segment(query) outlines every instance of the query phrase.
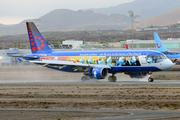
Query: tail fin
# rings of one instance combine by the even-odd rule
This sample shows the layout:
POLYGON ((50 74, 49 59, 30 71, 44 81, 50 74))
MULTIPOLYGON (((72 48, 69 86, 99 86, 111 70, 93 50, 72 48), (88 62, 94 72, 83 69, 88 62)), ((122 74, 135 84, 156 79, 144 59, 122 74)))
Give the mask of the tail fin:
POLYGON ((129 44, 124 45, 126 46, 126 50, 130 50, 129 46, 127 45, 129 44))
POLYGON ((41 34, 38 30, 33 22, 26 22, 28 32, 29 40, 31 48, 31 52, 34 53, 47 53, 52 52, 52 48, 51 50, 41 34))
POLYGON ((169 51, 169 50, 165 48, 158 35, 155 31, 154 33, 154 37, 155 41, 156 50, 162 52, 169 51))

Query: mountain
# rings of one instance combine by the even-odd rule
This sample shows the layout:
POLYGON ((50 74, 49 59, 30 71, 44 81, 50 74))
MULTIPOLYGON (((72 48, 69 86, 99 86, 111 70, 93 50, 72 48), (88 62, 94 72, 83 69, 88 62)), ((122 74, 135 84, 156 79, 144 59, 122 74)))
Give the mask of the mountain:
POLYGON ((8 25, 0 24, 0 27, 9 27, 14 26, 14 24, 8 25))
MULTIPOLYGON (((64 9, 56 9, 44 15, 39 18, 39 27, 40 31, 69 31, 88 30, 96 30, 101 29, 99 30, 117 29, 121 29, 125 28, 129 26, 131 22, 131 18, 124 15, 116 14, 114 14, 110 15, 110 16, 99 13, 94 13, 94 12, 89 10, 83 11, 84 10, 75 11, 64 9)), ((33 19, 29 20, 25 20, 18 24, 10 27, 0 27, 0 34, 3 35, 10 35, 26 33, 26 26, 25 22, 27 21, 31 21, 37 23, 37 21, 36 19, 33 19)))
POLYGON ((75 11, 64 9, 57 9, 39 18, 40 19, 42 24, 44 24, 43 29, 48 30, 46 31, 53 30, 90 30, 90 25, 93 30, 102 29, 116 29, 118 28, 114 28, 115 25, 124 26, 125 24, 125 22, 130 22, 131 19, 128 17, 124 15, 117 15, 119 14, 108 16, 103 14, 95 13, 91 11, 86 11, 78 10, 80 11, 75 11), (113 27, 111 28, 109 27, 111 26, 113 27), (52 29, 53 28, 55 29, 52 29))
POLYGON ((136 15, 140 15, 140 21, 142 21, 150 18, 164 13, 167 12, 174 10, 178 8, 179 8, 180 4, 180 0, 135 0, 135 1, 128 3, 126 3, 111 7, 107 8, 92 9, 90 9, 96 13, 100 13, 108 15, 113 14, 123 14, 127 16, 129 16, 129 15, 128 11, 133 10, 135 16, 136 15))
POLYGON ((180 15, 179 17, 180 12, 180 8, 178 8, 178 9, 170 11, 171 12, 167 12, 163 14, 156 16, 146 20, 139 23, 141 29, 142 28, 143 28, 151 26, 151 25, 156 26, 167 26, 175 24, 179 23, 177 22, 180 21, 180 15))
POLYGON ((3 27, 7 25, 0 24, 0 27, 3 27))

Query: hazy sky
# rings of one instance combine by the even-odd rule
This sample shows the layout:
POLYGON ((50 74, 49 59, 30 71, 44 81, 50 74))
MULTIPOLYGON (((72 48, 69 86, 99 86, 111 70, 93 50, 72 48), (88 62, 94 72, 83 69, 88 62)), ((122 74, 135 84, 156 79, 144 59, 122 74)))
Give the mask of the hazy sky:
POLYGON ((67 9, 76 10, 94 8, 103 8, 107 7, 116 6, 120 4, 135 1, 133 0, 0 0, 0 23, 3 24, 15 24, 19 23, 25 19, 31 19, 38 18, 47 13, 53 10, 58 9, 67 9))

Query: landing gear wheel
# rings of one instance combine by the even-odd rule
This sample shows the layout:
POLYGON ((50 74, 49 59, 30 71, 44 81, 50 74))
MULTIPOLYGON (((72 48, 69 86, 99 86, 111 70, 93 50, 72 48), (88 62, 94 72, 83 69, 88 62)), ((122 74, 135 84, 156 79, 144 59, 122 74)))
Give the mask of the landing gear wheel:
POLYGON ((116 82, 117 78, 116 76, 109 76, 108 79, 109 82, 116 82))
POLYGON ((148 82, 153 82, 154 80, 154 78, 150 77, 148 78, 148 82))
POLYGON ((90 80, 90 77, 88 76, 82 76, 81 80, 84 81, 90 80))
POLYGON ((149 71, 148 74, 149 75, 148 82, 153 82, 154 80, 153 76, 152 75, 152 71, 149 71))
POLYGON ((89 77, 91 79, 93 79, 93 75, 91 73, 89 77))

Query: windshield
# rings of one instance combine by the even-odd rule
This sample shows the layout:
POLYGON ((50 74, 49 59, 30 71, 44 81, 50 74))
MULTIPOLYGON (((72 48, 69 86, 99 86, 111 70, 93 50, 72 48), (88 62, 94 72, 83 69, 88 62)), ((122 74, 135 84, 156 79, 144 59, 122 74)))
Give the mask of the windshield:
POLYGON ((148 55, 147 58, 147 62, 150 63, 157 63, 161 61, 162 59, 166 59, 168 58, 164 55, 148 55))

